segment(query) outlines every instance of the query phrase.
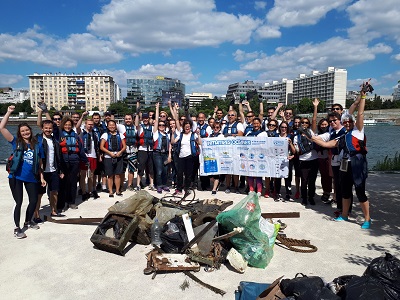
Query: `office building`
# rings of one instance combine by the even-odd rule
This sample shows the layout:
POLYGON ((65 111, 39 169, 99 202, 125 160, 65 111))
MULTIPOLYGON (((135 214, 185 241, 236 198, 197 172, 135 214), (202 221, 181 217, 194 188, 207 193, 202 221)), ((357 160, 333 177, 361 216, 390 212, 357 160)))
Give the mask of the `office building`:
POLYGON ((182 103, 185 93, 185 85, 180 80, 166 77, 162 76, 157 76, 153 78, 139 78, 127 79, 127 96, 126 101, 130 107, 135 106, 138 99, 143 107, 149 107, 154 106, 155 102, 162 101, 164 107, 168 101, 177 102, 180 104, 182 103))
POLYGON ((188 98, 190 107, 193 107, 197 105, 202 103, 204 101, 209 101, 213 99, 212 93, 191 93, 193 94, 189 94, 185 95, 185 98, 188 98))
POLYGON ((394 88, 393 98, 394 101, 399 101, 400 99, 400 82, 398 83, 396 88, 394 88))
POLYGON ((260 83, 254 83, 254 82, 250 80, 246 80, 245 82, 241 83, 237 82, 237 83, 230 84, 227 91, 226 96, 228 99, 237 98, 236 103, 238 103, 240 94, 245 94, 248 92, 256 90, 260 90, 262 86, 260 83))
POLYGON ((101 111, 106 111, 110 104, 116 101, 119 89, 111 76, 107 75, 93 73, 85 74, 66 74, 60 73, 50 74, 52 73, 42 74, 35 73, 29 76, 30 98, 32 108, 36 111, 38 103, 45 102, 49 108, 53 107, 57 110, 61 110, 64 106, 70 109, 76 109, 91 110, 96 107, 101 111))

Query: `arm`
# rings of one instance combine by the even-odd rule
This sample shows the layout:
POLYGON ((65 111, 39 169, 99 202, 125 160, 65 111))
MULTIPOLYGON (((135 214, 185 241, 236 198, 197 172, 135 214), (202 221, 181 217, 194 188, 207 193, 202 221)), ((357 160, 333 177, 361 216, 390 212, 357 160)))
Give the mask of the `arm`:
POLYGON ((272 120, 276 119, 276 117, 279 111, 283 105, 283 103, 278 103, 276 108, 274 112, 271 117, 271 121, 272 120))
POLYGON ((109 156, 114 157, 114 153, 105 148, 105 144, 106 140, 102 139, 101 138, 100 146, 100 150, 104 153, 108 154, 109 156))
POLYGON ((311 128, 313 132, 317 132, 317 120, 318 106, 320 102, 318 98, 315 98, 313 101, 314 110, 313 112, 312 123, 311 128))
POLYGON ((155 105, 156 109, 155 116, 155 120, 153 126, 153 132, 157 131, 158 130, 159 114, 159 105, 160 105, 158 101, 155 105))
POLYGON ((321 138, 316 135, 312 137, 312 141, 317 144, 323 147, 328 148, 335 148, 337 146, 338 142, 338 140, 334 139, 326 142, 321 139, 321 138))
POLYGON ((241 118, 242 121, 240 122, 243 124, 245 123, 245 119, 243 110, 243 106, 242 102, 239 102, 239 114, 241 118))
POLYGON ((36 123, 39 128, 41 128, 42 120, 42 114, 43 112, 41 108, 38 108, 38 112, 37 123, 36 123))
POLYGON ((127 148, 125 139, 122 139, 122 148, 119 152, 118 151, 116 156, 119 157, 123 155, 125 153, 126 149, 127 148))
POLYGON ((86 112, 83 112, 75 127, 76 129, 77 134, 80 134, 81 132, 81 128, 82 122, 84 118, 85 117, 89 114, 88 111, 84 111, 86 112))
POLYGON ((213 116, 212 116, 215 120, 216 116, 216 113, 218 109, 218 106, 215 106, 213 116))
MULTIPOLYGON (((353 114, 359 105, 361 100, 361 97, 366 95, 365 94, 365 93, 361 92, 360 91, 360 93, 357 97, 355 101, 353 102, 348 111, 348 114, 353 115, 353 114), (364 94, 362 95, 361 93, 362 93, 364 94)), ((365 102, 365 97, 364 99, 364 104, 365 102)))
POLYGON ((361 91, 360 96, 361 94, 358 110, 357 117, 357 121, 355 125, 356 125, 358 130, 360 131, 363 129, 364 125, 364 116, 365 104, 366 96, 365 92, 361 91))
POLYGON ((15 106, 11 105, 12 106, 9 106, 6 113, 0 123, 0 131, 4 138, 9 142, 11 142, 14 138, 14 136, 10 133, 8 129, 4 128, 7 124, 9 117, 14 110, 15 110, 15 106))
POLYGON ((263 120, 264 111, 263 110, 263 101, 260 101, 259 106, 259 116, 257 116, 261 119, 259 120, 263 120))

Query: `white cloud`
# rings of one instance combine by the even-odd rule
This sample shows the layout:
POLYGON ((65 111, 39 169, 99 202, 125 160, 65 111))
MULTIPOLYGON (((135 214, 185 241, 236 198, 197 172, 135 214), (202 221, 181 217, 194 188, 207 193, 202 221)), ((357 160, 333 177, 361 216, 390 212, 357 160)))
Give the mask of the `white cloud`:
POLYGON ((397 54, 393 56, 394 59, 400 61, 400 54, 397 54))
POLYGON ((267 4, 267 2, 263 1, 255 1, 254 5, 254 9, 257 10, 264 10, 266 8, 267 4))
POLYGON ((261 51, 256 51, 248 53, 239 49, 233 53, 234 59, 235 61, 239 61, 239 62, 258 58, 262 57, 260 58, 267 56, 261 51))
POLYGON ((241 81, 248 76, 248 72, 247 71, 239 70, 233 70, 229 71, 223 71, 216 75, 216 79, 219 81, 228 82, 230 83, 228 85, 234 82, 241 81))
POLYGON ((0 74, 0 86, 3 87, 10 87, 16 84, 24 79, 24 77, 20 75, 10 74, 0 74))
POLYGON ((290 27, 300 25, 311 25, 315 24, 329 12, 330 10, 343 8, 350 0, 301 0, 297 1, 287 0, 275 0, 275 6, 267 13, 267 19, 269 24, 276 25, 282 27, 290 27))
POLYGON ((380 37, 386 37, 394 40, 400 45, 400 18, 398 17, 400 14, 400 9, 398 0, 387 0, 378 2, 371 0, 360 0, 348 7, 346 11, 349 15, 350 19, 355 25, 348 30, 350 38, 367 41, 380 37))
POLYGON ((242 66, 241 69, 249 71, 263 72, 260 76, 264 76, 268 80, 280 78, 291 78, 295 77, 300 73, 308 73, 312 70, 323 70, 330 65, 339 68, 345 68, 368 61, 374 60, 377 54, 389 53, 393 50, 390 47, 381 43, 374 45, 370 48, 365 44, 352 40, 335 37, 321 43, 307 43, 291 48, 277 48, 274 55, 259 58, 242 66))
POLYGON ((261 27, 257 28, 256 32, 255 32, 258 37, 263 39, 270 38, 279 38, 281 37, 281 33, 279 29, 279 27, 273 26, 265 25, 263 26, 259 26, 261 27))
POLYGON ((249 44, 252 33, 262 22, 247 15, 235 15, 217 11, 213 0, 196 1, 192 0, 177 0, 161 1, 156 4, 152 1, 142 0, 118 0, 104 6, 101 13, 94 15, 92 22, 87 28, 92 33, 109 39, 114 43, 116 48, 127 52, 134 53, 166 51, 173 49, 182 49, 205 46, 217 46, 228 41, 237 44, 249 44))

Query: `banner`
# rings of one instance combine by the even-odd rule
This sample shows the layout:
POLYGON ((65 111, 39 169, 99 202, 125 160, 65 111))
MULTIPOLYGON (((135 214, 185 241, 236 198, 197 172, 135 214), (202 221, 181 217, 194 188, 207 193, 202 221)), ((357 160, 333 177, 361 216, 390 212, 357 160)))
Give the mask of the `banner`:
POLYGON ((286 138, 256 137, 222 137, 212 138, 203 138, 200 157, 200 175, 203 176, 209 175, 228 174, 240 175, 258 177, 265 177, 284 178, 288 177, 289 166, 288 155, 288 143, 286 138))

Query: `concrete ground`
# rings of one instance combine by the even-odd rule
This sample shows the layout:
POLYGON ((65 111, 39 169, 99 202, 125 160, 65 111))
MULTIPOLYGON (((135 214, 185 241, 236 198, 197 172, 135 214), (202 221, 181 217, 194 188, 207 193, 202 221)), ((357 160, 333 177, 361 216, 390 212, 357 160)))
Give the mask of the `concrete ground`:
MULTIPOLYGON (((191 280, 182 273, 159 274, 153 281, 149 275, 142 274, 146 264, 145 254, 153 247, 140 245, 129 245, 125 257, 98 250, 89 240, 96 227, 85 225, 64 225, 47 222, 38 230, 26 230, 27 238, 20 241, 13 237, 12 209, 14 205, 5 172, 0 172, 0 191, 1 196, 0 205, 0 294, 2 299, 144 299, 215 299, 221 297, 191 280), (185 291, 179 287, 187 278, 190 285, 185 291)), ((371 204, 371 213, 373 224, 371 230, 362 230, 355 217, 362 215, 357 200, 350 223, 336 222, 332 220, 334 208, 317 201, 317 205, 304 208, 298 201, 282 202, 275 202, 270 198, 260 198, 262 212, 300 212, 300 218, 282 219, 288 226, 285 230, 287 237, 310 240, 319 250, 314 253, 301 253, 289 251, 275 244, 273 258, 265 269, 250 268, 243 274, 236 273, 227 265, 218 270, 208 273, 203 270, 195 274, 205 282, 226 291, 225 299, 234 299, 234 292, 240 281, 251 281, 269 283, 283 275, 288 278, 294 277, 296 273, 301 272, 307 275, 318 275, 329 281, 338 276, 352 274, 361 275, 371 260, 388 252, 400 258, 400 230, 398 197, 400 193, 400 174, 370 174, 367 183, 367 188, 371 204)), ((110 198, 103 192, 98 200, 91 199, 79 205, 79 209, 66 211, 66 217, 104 217, 108 209, 118 198, 110 198)), ((217 199, 239 201, 246 195, 226 194, 222 191, 217 193, 217 199)), ((203 199, 211 198, 211 192, 196 192, 196 197, 203 199)), ((48 202, 44 199, 41 214, 49 214, 48 202)), ((134 192, 124 192, 124 198, 130 196, 134 192)), ((25 195, 23 213, 28 201, 25 195)), ((320 186, 318 181, 317 195, 321 193, 320 186)))

